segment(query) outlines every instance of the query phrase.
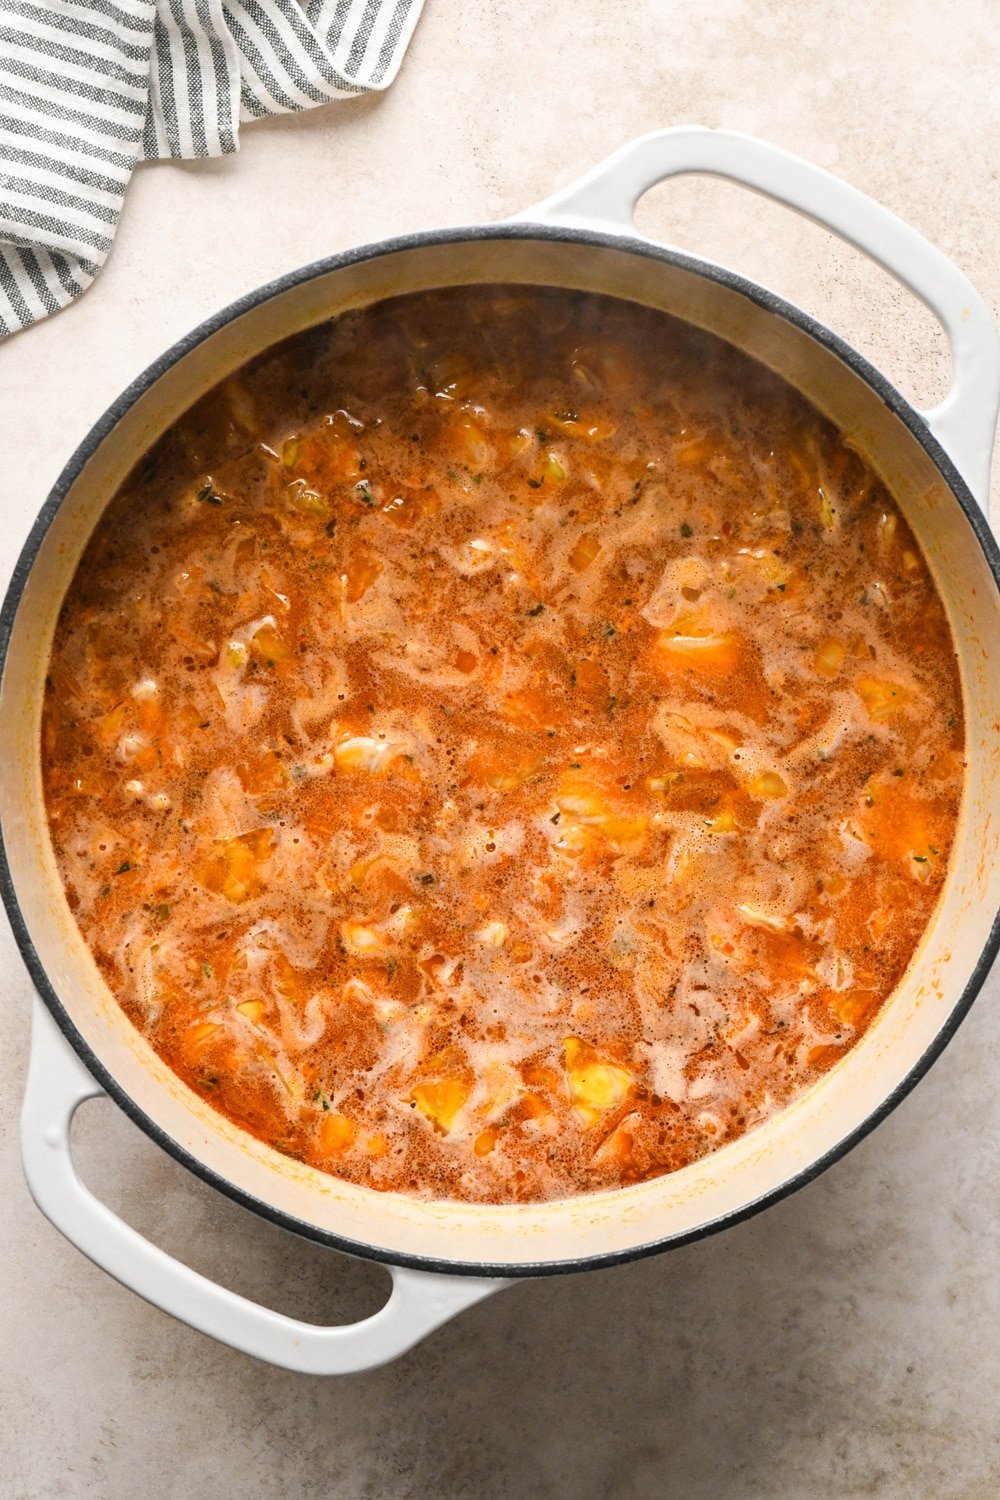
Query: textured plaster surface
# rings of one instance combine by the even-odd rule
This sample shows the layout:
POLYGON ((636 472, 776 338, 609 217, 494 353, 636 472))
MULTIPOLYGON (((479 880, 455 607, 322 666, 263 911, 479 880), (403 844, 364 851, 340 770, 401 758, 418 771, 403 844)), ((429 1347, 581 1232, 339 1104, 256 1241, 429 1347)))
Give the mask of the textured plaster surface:
MULTIPOLYGON (((847 1500, 863 1496, 988 1500, 1000 1493, 1000 1091, 997 1087, 1000 985, 992 980, 946 1056, 892 1118, 848 1158, 791 1200, 712 1241, 618 1270, 518 1286, 478 1306, 388 1369, 328 1382, 280 1373, 214 1344, 150 1308, 85 1261, 33 1208, 20 1175, 15 1130, 27 1059, 29 986, 5 923, 0 948, 0 1497, 328 1497, 332 1500, 703 1500, 847 1500)), ((891 206, 955 258, 999 309, 997 238, 1000 42, 995 8, 975 0, 704 1, 622 0, 431 0, 391 94, 246 129, 241 155, 218 163, 145 167, 136 175, 113 256, 99 282, 75 308, 0 348, 0 568, 5 576, 51 481, 92 422, 135 374, 196 322, 262 281, 334 250, 407 230, 502 217, 538 200, 632 136, 663 125, 698 122, 752 131, 817 161, 891 206)), ((155 1241, 242 1292, 318 1322, 352 1319, 379 1304, 385 1273, 290 1239, 197 1184, 102 1100, 81 1112, 77 1156, 88 1183, 155 1241)), ((933 321, 891 282, 814 228, 726 186, 688 181, 654 191, 639 210, 642 227, 772 284, 848 335, 909 393, 926 400, 942 389, 948 366, 933 321)))

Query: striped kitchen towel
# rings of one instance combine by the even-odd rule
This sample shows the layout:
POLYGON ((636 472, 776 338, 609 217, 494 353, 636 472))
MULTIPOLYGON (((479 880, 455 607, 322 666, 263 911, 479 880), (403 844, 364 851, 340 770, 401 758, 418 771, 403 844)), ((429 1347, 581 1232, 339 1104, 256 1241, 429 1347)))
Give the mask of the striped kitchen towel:
POLYGON ((298 110, 388 87, 394 79, 424 0, 0 0, 0 339, 67 305, 90 285, 109 253, 128 181, 137 159, 210 157, 237 151, 240 121, 298 110))

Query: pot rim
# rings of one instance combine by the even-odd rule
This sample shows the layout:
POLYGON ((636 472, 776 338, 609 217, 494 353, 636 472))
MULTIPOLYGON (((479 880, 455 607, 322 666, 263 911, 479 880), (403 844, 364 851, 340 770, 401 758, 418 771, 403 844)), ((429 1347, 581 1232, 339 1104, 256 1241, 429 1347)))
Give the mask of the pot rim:
MULTIPOLYGON (((223 327, 280 294, 343 267, 418 248, 490 240, 544 240, 586 245, 627 253, 662 262, 724 286, 799 329, 841 360, 873 390, 927 453, 962 510, 982 550, 1000 595, 1000 548, 984 514, 950 457, 910 402, 850 343, 786 299, 729 269, 678 250, 629 235, 521 221, 418 232, 367 244, 321 259, 261 285, 200 323, 139 374, 94 424, 60 473, 34 522, 15 565, 0 610, 0 682, 4 672, 17 611, 38 552, 54 518, 86 464, 130 408, 176 363, 223 327)), ((107 1094, 146 1135, 194 1175, 235 1202, 281 1228, 332 1249, 381 1264, 455 1276, 510 1279, 574 1273, 622 1264, 701 1240, 748 1219, 816 1179, 884 1121, 916 1085, 947 1046, 970 1009, 1000 951, 1000 909, 994 917, 988 937, 966 985, 934 1040, 881 1104, 830 1150, 771 1190, 737 1209, 685 1232, 614 1251, 564 1260, 514 1263, 443 1260, 437 1257, 393 1252, 322 1229, 274 1207, 209 1168, 153 1121, 111 1074, 74 1025, 37 954, 22 913, 0 825, 0 891, 17 945, 37 992, 70 1045, 107 1094)))

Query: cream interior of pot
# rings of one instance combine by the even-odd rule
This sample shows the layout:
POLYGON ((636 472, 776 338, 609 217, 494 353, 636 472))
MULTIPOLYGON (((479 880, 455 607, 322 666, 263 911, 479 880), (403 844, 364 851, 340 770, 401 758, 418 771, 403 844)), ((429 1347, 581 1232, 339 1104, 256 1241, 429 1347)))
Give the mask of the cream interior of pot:
POLYGON ((18 900, 33 945, 74 1027, 139 1109, 190 1156, 247 1195, 306 1225, 388 1253, 454 1262, 518 1266, 576 1261, 682 1236, 745 1208, 818 1162, 874 1114, 904 1081, 946 1025, 979 961, 1000 901, 1000 759, 995 748, 1000 709, 1000 652, 1000 597, 982 549, 954 496, 921 446, 857 373, 792 323, 696 271, 619 249, 533 238, 490 238, 410 247, 326 272, 280 293, 217 331, 180 359, 136 402, 98 448, 72 487, 41 545, 19 608, 0 696, 0 731, 5 749, 0 818, 18 900), (545 1204, 486 1206, 411 1199, 352 1186, 283 1156, 230 1123, 184 1086, 125 1018, 98 973, 65 901, 46 830, 39 762, 39 726, 47 653, 62 599, 96 519, 140 454, 202 393, 269 344, 344 310, 397 293, 480 280, 545 283, 618 295, 668 311, 722 336, 782 374, 840 426, 890 485, 927 556, 951 619, 965 685, 969 765, 963 813, 942 902, 905 978, 860 1043, 798 1102, 740 1140, 675 1174, 624 1189, 545 1204))

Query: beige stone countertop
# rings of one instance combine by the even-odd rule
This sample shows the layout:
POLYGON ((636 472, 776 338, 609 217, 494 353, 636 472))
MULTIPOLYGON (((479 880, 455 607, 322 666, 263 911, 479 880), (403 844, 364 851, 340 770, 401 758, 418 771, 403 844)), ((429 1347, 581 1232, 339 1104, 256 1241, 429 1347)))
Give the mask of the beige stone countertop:
MULTIPOLYGON (((27 1057, 30 986, 5 921, 0 936, 0 1496, 7 1500, 71 1497, 374 1500, 843 1500, 991 1500, 1000 1493, 1000 986, 994 976, 944 1057, 885 1125, 816 1182, 760 1216, 707 1242, 614 1270, 520 1285, 477 1306, 385 1370, 343 1379, 298 1378, 227 1350, 154 1310, 88 1263, 34 1209, 20 1173, 16 1130, 27 1057)), ((429 0, 398 81, 387 95, 247 127, 239 156, 212 163, 144 166, 134 177, 113 255, 98 282, 75 307, 0 347, 0 571, 4 580, 53 479, 92 423, 135 374, 201 319, 269 278, 344 247, 402 232, 507 216, 566 183, 632 136, 669 124, 698 123, 748 130, 820 163, 893 208, 954 258, 1000 309, 998 150, 1000 143, 1000 23, 983 0, 703 0, 686 6, 666 0, 429 0)), ((84 1178, 144 1233, 240 1291, 316 1321, 354 1318, 379 1304, 385 1273, 296 1240, 220 1198, 159 1151, 106 1100, 81 1111, 76 1149, 84 1178)), ((944 344, 930 317, 891 281, 817 229, 733 187, 689 180, 654 190, 638 216, 646 231, 731 264, 807 306, 870 355, 908 393, 924 400, 942 387, 944 344)))

